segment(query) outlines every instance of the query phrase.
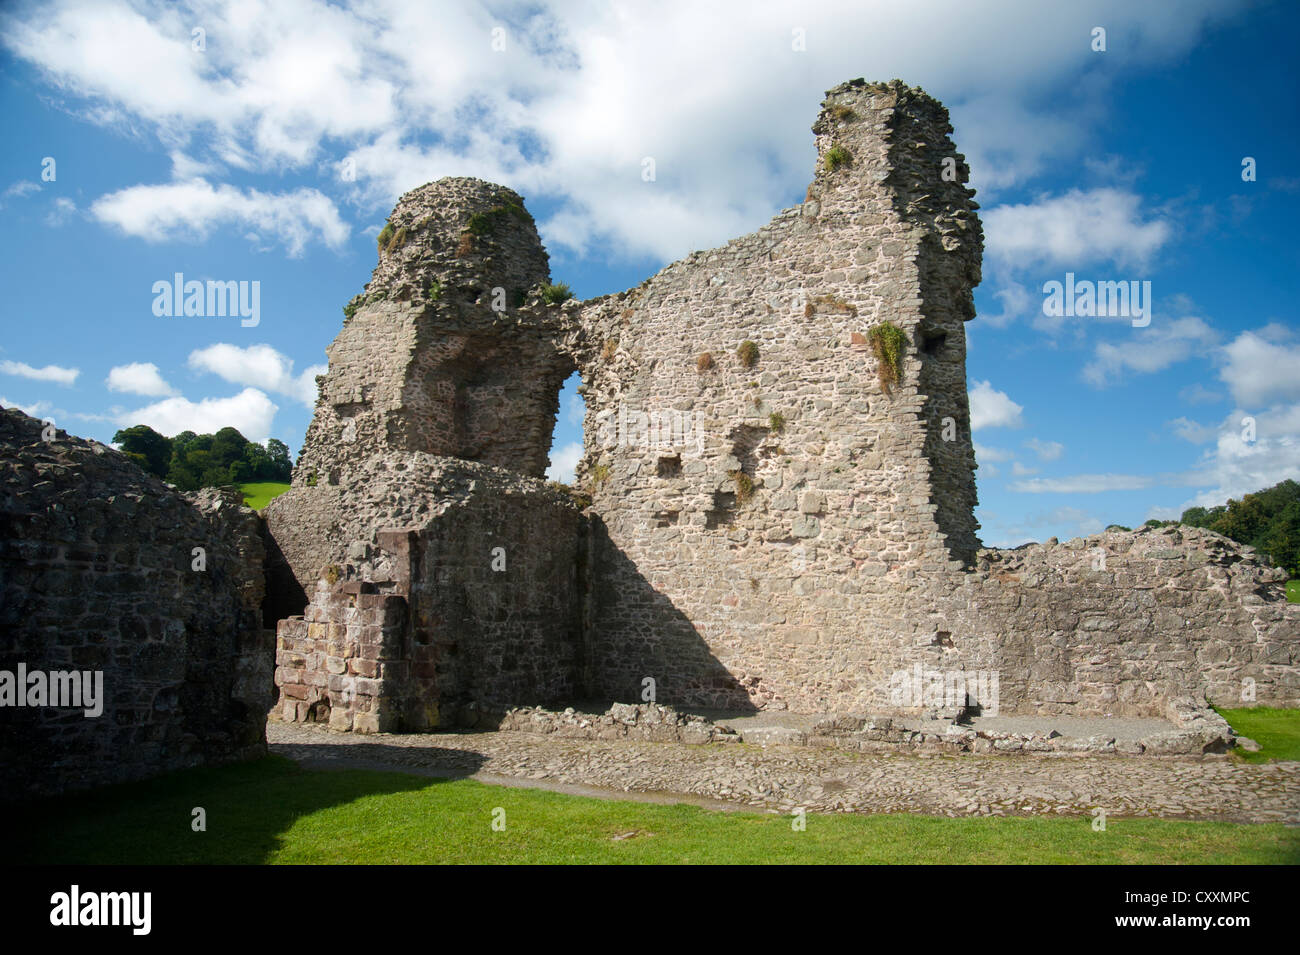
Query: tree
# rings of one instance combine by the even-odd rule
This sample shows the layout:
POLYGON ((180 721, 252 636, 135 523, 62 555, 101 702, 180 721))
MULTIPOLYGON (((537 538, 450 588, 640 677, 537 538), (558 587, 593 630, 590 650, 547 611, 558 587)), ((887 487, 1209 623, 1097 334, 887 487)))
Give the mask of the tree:
POLYGON ((229 468, 236 461, 243 462, 245 455, 245 449, 250 442, 236 429, 232 427, 221 428, 214 436, 209 450, 212 468, 225 470, 229 478, 229 468))
POLYGON ((287 482, 291 481, 293 465, 288 447, 281 441, 271 437, 267 442, 267 453, 273 468, 272 475, 268 480, 287 482))
POLYGON ((1179 523, 1212 530, 1242 544, 1255 547, 1266 560, 1283 569, 1293 578, 1300 578, 1300 484, 1293 480, 1285 480, 1270 488, 1244 495, 1240 500, 1230 499, 1226 505, 1211 508, 1193 507, 1183 512, 1179 523))
POLYGON ((171 440, 155 431, 147 425, 138 425, 115 432, 113 442, 119 445, 124 453, 148 472, 160 478, 166 477, 173 453, 171 440))

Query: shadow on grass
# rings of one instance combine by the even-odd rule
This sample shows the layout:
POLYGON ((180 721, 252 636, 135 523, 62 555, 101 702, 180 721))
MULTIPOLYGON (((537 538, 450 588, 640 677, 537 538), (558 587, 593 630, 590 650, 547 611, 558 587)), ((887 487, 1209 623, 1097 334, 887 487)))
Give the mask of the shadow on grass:
MULTIPOLYGON (((392 794, 417 791, 475 773, 484 760, 479 754, 456 752, 456 768, 437 777, 389 772, 345 770, 329 772, 313 771, 329 763, 315 760, 309 769, 279 755, 231 766, 186 770, 157 778, 74 795, 7 807, 12 828, 6 839, 13 864, 261 864, 285 844, 285 835, 299 819, 325 809, 392 794), (193 831, 196 807, 205 811, 206 831, 193 831)), ((365 759, 358 746, 314 747, 321 756, 336 755, 365 759)))

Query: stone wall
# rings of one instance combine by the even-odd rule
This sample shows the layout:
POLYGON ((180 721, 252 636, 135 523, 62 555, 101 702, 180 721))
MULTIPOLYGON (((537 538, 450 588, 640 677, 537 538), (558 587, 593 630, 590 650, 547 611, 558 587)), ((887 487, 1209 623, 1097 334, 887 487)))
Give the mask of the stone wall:
POLYGON ((364 534, 350 543, 341 564, 327 565, 304 614, 280 622, 276 678, 281 690, 279 716, 286 720, 327 722, 334 729, 363 732, 412 731, 462 723, 461 709, 494 704, 557 702, 577 695, 582 667, 582 606, 577 578, 585 545, 582 514, 569 496, 538 481, 484 466, 442 459, 435 477, 419 486, 424 501, 440 501, 432 514, 425 507, 398 514, 408 525, 364 534))
POLYGON ((13 409, 0 409, 0 671, 103 673, 103 713, 88 719, 81 708, 0 706, 0 761, 7 775, 2 798, 15 799, 136 779, 178 768, 264 754, 264 719, 271 700, 271 632, 262 629, 263 553, 258 520, 234 490, 183 495, 149 475, 111 448, 56 432, 45 442, 40 422, 13 409), (193 570, 196 546, 205 550, 206 570, 193 570))
MULTIPOLYGON (((570 554, 567 529, 530 585, 581 611, 581 630, 556 672, 575 666, 574 695, 636 702, 652 679, 658 701, 684 706, 787 708, 810 713, 890 712, 892 679, 902 671, 997 672, 1005 711, 1156 714, 1175 696, 1209 693, 1227 699, 1253 678, 1263 704, 1296 703, 1299 632, 1276 580, 1247 551, 1212 535, 1156 539, 1143 534, 1003 553, 979 549, 963 326, 974 314, 972 288, 979 282, 983 232, 944 108, 921 90, 857 80, 830 90, 813 127, 818 159, 804 202, 750 235, 674 263, 631 290, 585 302, 543 303, 548 260, 517 194, 475 179, 442 179, 402 197, 392 215, 401 239, 383 250, 370 283, 335 344, 291 491, 271 504, 267 520, 293 588, 312 593, 323 565, 342 562, 378 528, 413 527, 439 541, 446 572, 427 581, 431 619, 456 621, 457 651, 501 659, 531 637, 487 627, 495 587, 445 541, 474 554, 487 545, 477 516, 461 525, 451 509, 473 496, 474 475, 490 474, 527 497, 536 494, 557 409, 556 394, 566 374, 580 370, 586 413, 579 481, 589 498, 584 545, 570 554), (871 338, 887 322, 903 333, 897 381, 887 374, 871 338), (1108 571, 1080 570, 1081 552, 1108 548, 1108 571)), ((514 682, 459 682, 470 703, 504 691, 515 704, 561 692, 567 678, 525 668, 514 682)), ((413 634, 437 630, 416 615, 413 634)))

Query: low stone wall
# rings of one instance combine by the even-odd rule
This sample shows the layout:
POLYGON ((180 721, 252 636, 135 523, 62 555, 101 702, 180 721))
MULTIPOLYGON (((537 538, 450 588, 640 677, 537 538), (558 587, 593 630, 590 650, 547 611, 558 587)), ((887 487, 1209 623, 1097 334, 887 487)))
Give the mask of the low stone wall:
MULTIPOLYGON (((234 490, 183 495, 149 475, 112 448, 57 432, 42 440, 42 423, 14 410, 0 410, 0 672, 79 673, 90 688, 102 680, 102 712, 88 718, 80 706, 17 705, 0 686, 0 758, 7 778, 0 800, 45 795, 142 778, 179 768, 264 755, 264 720, 271 698, 271 631, 262 629, 263 553, 257 517, 234 490)), ((27 685, 26 702, 35 701, 36 681, 27 685)))
POLYGON ((479 722, 504 731, 523 732, 574 739, 629 739, 697 744, 741 742, 758 745, 788 745, 862 752, 1007 753, 1062 755, 1195 756, 1226 753, 1237 745, 1237 737, 1224 719, 1190 698, 1181 698, 1168 705, 1165 715, 1173 728, 1136 739, 1122 739, 1102 734, 1070 738, 1052 730, 1016 733, 976 729, 951 719, 911 720, 877 716, 844 716, 819 719, 805 729, 776 725, 757 725, 735 728, 658 704, 616 704, 603 714, 584 713, 568 708, 561 712, 537 707, 518 707, 479 722))
POLYGON ((615 704, 604 714, 580 713, 570 707, 561 712, 547 710, 541 707, 515 707, 506 712, 497 725, 498 730, 524 732, 576 739, 626 739, 697 744, 720 742, 739 742, 742 738, 732 731, 716 725, 703 717, 681 713, 670 707, 652 704, 615 704))
POLYGON ((962 658, 971 669, 986 668, 1000 672, 1000 710, 1023 713, 1138 716, 1161 713, 1170 702, 1185 695, 1226 706, 1300 707, 1300 605, 1285 602, 1285 573, 1260 561, 1253 551, 1215 533, 1195 528, 1165 527, 1113 532, 1059 543, 1054 540, 1013 550, 980 551, 976 573, 954 577, 955 588, 930 625, 950 635, 951 647, 939 646, 932 655, 940 668, 962 658))

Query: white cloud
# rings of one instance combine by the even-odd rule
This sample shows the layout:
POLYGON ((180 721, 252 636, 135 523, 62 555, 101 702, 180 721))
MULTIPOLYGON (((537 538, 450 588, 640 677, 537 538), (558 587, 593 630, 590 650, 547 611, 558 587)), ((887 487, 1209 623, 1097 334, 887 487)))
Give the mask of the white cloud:
POLYGON ((568 424, 579 427, 583 425, 585 413, 585 404, 583 399, 580 395, 574 394, 568 397, 566 404, 565 413, 565 419, 568 424))
POLYGON ((1000 427, 1018 428, 1023 426, 1022 413, 1024 408, 1010 399, 1006 393, 995 390, 989 381, 977 381, 969 393, 972 432, 985 428, 1000 427))
POLYGON ((1239 4, 1197 0, 1175 6, 1096 0, 1088 16, 1143 51, 1141 56, 1115 59, 1116 76, 1079 78, 1097 59, 1075 9, 1025 0, 1004 5, 997 16, 956 0, 930 4, 844 4, 759 2, 740 7, 668 0, 652 5, 555 4, 507 8, 371 0, 355 7, 304 0, 211 0, 195 14, 158 0, 47 3, 5 20, 2 40, 15 57, 36 67, 72 109, 97 122, 153 131, 168 150, 183 153, 175 174, 186 179, 216 164, 254 171, 332 167, 346 154, 356 160, 358 181, 337 187, 357 200, 380 203, 435 177, 466 173, 497 180, 560 204, 542 225, 547 242, 575 250, 599 245, 604 254, 671 258, 758 227, 783 202, 802 193, 814 163, 807 121, 827 85, 870 71, 869 79, 904 78, 946 100, 978 188, 995 189, 1024 182, 1092 142, 1108 108, 1109 82, 1185 54, 1208 29, 1239 14, 1239 4), (658 181, 642 182, 639 162, 647 155, 657 160, 658 181), (200 21, 208 35, 205 51, 192 51, 189 31, 200 21), (506 51, 491 51, 491 29, 505 26, 506 51), (805 30, 807 52, 791 49, 794 27, 805 30))
MULTIPOLYGON (((1170 223, 1158 218, 1144 219, 1139 195, 1106 186, 1086 191, 1074 189, 1061 196, 1041 199, 1032 203, 996 206, 982 213, 988 255, 1003 265, 1022 269, 1043 264, 1075 270, 1097 261, 1144 268, 1174 233, 1170 223)), ((1108 280, 1143 278, 1139 276, 1098 276, 1108 280)))
POLYGON ((43 401, 38 401, 25 404, 14 402, 5 397, 0 396, 0 406, 17 409, 32 417, 40 418, 52 409, 51 403, 43 401))
POLYGON ((1169 422, 1171 428, 1178 437, 1191 443, 1198 444, 1204 443, 1216 437, 1219 432, 1218 426, 1206 426, 1185 417, 1180 417, 1169 422))
POLYGON ((980 313, 979 318, 981 323, 1000 328, 1006 326, 1018 318, 1035 316, 1042 311, 1043 298, 1034 296, 1023 284, 1009 281, 1001 288, 993 293, 993 297, 1001 303, 1001 311, 997 313, 980 313))
POLYGON ((1183 506, 1212 506, 1224 503, 1227 499, 1263 489, 1286 479, 1300 479, 1300 403, 1283 403, 1249 416, 1253 423, 1253 430, 1242 424, 1247 412, 1235 410, 1223 418, 1218 425, 1202 425, 1179 418, 1173 425, 1181 436, 1198 443, 1214 442, 1202 454, 1196 465, 1183 476, 1179 483, 1204 489, 1183 506))
POLYGON ((338 248, 347 240, 350 230, 340 217, 333 201, 314 188, 301 188, 289 193, 267 194, 254 189, 242 190, 226 184, 214 187, 202 178, 169 184, 133 186, 102 197, 93 203, 90 211, 97 220, 117 227, 127 234, 150 241, 173 241, 181 238, 202 239, 219 226, 249 227, 261 242, 282 243, 291 256, 300 256, 309 240, 319 239, 331 247, 338 248))
POLYGON ((77 213, 77 207, 75 202, 65 197, 58 197, 54 201, 50 210, 45 217, 46 224, 53 227, 61 226, 77 213))
POLYGON ((1059 459, 1062 455, 1065 447, 1061 442, 1050 441, 1046 442, 1033 438, 1024 442, 1024 446, 1034 451, 1041 461, 1053 461, 1059 459))
POLYGON ((247 385, 288 396, 309 407, 314 406, 317 396, 315 377, 327 371, 327 365, 312 365, 296 376, 293 373, 294 361, 266 344, 243 347, 221 343, 191 352, 187 361, 191 368, 212 373, 231 383, 247 385))
POLYGON ((1016 477, 1023 477, 1033 475, 1038 473, 1039 469, 1025 466, 1018 460, 1012 462, 1012 475, 1016 477))
POLYGON ((1268 326, 1257 331, 1243 332, 1223 349, 1227 362, 1220 370, 1220 377, 1229 388, 1235 401, 1244 407, 1265 405, 1274 401, 1300 399, 1300 342, 1288 343, 1291 333, 1277 326, 1268 326))
POLYGON ((1132 330, 1130 340, 1117 344, 1103 342, 1096 345, 1093 359, 1083 369, 1083 378, 1094 386, 1105 387, 1127 370, 1142 373, 1151 373, 1160 371, 1174 364, 1206 353, 1219 341, 1219 334, 1201 318, 1190 316, 1169 321, 1156 316, 1146 328, 1132 330))
POLYGON ((1110 491, 1135 490, 1156 486, 1160 482, 1159 478, 1151 476, 1114 474, 1092 474, 1071 476, 1059 478, 1037 478, 1013 483, 1010 489, 1023 493, 1097 493, 1110 491))
POLYGON ((983 445, 976 442, 974 448, 977 460, 993 462, 1002 462, 1012 459, 1012 452, 983 445))
POLYGON ((583 458, 583 448, 581 442, 571 442, 557 449, 552 449, 550 456, 550 465, 546 472, 546 478, 564 483, 571 484, 575 479, 575 471, 577 463, 583 458))
POLYGON ((225 398, 207 398, 194 402, 182 397, 171 397, 136 410, 118 413, 116 423, 121 427, 144 424, 165 435, 172 436, 186 430, 202 433, 213 433, 224 427, 234 427, 250 440, 264 444, 270 434, 271 425, 278 407, 262 392, 254 388, 246 388, 237 395, 225 398))
POLYGON ((112 367, 106 380, 108 390, 152 397, 176 395, 177 391, 163 379, 157 366, 152 363, 133 363, 125 365, 112 367))
POLYGON ((66 368, 54 365, 47 365, 41 368, 36 368, 25 363, 8 360, 2 360, 0 364, 0 373, 18 376, 34 380, 51 382, 68 387, 73 385, 80 373, 80 369, 72 368, 66 368))
POLYGON ((40 191, 40 184, 34 181, 20 180, 13 183, 8 187, 4 191, 0 198, 7 198, 14 197, 21 198, 32 193, 40 191))

